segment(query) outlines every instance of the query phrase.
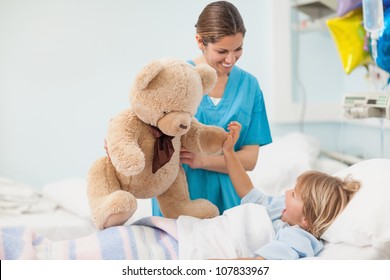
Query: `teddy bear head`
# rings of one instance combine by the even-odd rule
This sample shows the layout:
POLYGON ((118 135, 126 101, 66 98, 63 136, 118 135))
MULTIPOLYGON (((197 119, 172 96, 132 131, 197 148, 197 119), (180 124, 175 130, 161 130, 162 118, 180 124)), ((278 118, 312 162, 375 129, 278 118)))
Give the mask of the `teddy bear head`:
POLYGON ((188 131, 192 119, 199 105, 204 94, 212 90, 217 80, 216 72, 213 68, 206 64, 202 64, 193 66, 184 61, 172 58, 166 58, 153 61, 144 67, 138 74, 131 90, 130 97, 132 110, 140 120, 147 124, 157 127, 166 135, 175 136, 179 136, 184 134, 188 131))

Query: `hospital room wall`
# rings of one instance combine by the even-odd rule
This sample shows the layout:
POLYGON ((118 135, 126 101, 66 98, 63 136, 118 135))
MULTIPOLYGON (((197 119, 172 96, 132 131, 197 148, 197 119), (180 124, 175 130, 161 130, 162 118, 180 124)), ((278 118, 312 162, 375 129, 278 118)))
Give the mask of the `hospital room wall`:
MULTIPOLYGON (((297 30, 294 26, 299 26, 299 20, 307 19, 306 15, 288 7, 287 3, 295 1, 283 0, 273 2, 271 24, 273 31, 272 43, 274 53, 270 76, 275 80, 271 83, 272 91, 270 98, 272 126, 273 136, 279 136, 292 131, 300 131, 314 136, 320 140, 322 149, 351 155, 365 159, 380 157, 390 158, 390 120, 368 119, 346 119, 341 105, 343 95, 379 92, 385 83, 379 81, 376 73, 369 77, 367 69, 359 65, 347 74, 343 69, 339 53, 334 40, 324 22, 316 28, 309 28, 297 30), (292 18, 291 22, 278 20, 281 18, 292 18), (290 51, 286 51, 285 44, 290 45, 290 51)), ((355 38, 352 32, 351 37, 345 38, 344 44, 354 42, 351 38, 355 38)), ((381 73, 382 80, 386 80, 389 73, 381 73)), ((359 57, 354 52, 353 59, 357 61, 359 57)))
MULTIPOLYGON (((105 155, 103 144, 109 120, 129 105, 128 92, 135 74, 150 60, 163 57, 193 58, 199 55, 194 38, 196 17, 204 6, 211 1, 153 0, 116 1, 92 0, 58 0, 54 1, 38 0, 0 0, 0 176, 23 182, 38 187, 52 181, 75 177, 85 177, 91 164, 98 158, 105 155)), ((284 43, 283 32, 279 33, 279 29, 287 27, 289 19, 283 15, 290 7, 290 0, 253 0, 231 0, 241 11, 248 31, 245 39, 244 54, 238 65, 255 75, 260 81, 270 118, 273 135, 278 136, 300 128, 299 122, 294 120, 289 123, 278 122, 278 96, 292 93, 290 88, 277 88, 281 84, 288 85, 288 61, 283 61, 283 55, 290 51, 288 37, 284 43)), ((360 138, 362 143, 362 151, 369 156, 376 155, 377 145, 366 145, 370 143, 376 144, 376 128, 345 125, 346 129, 354 130, 352 139, 333 136, 341 125, 336 122, 305 122, 305 131, 318 136, 326 149, 336 150, 342 140, 346 147, 351 147, 348 141, 355 141, 360 138)))

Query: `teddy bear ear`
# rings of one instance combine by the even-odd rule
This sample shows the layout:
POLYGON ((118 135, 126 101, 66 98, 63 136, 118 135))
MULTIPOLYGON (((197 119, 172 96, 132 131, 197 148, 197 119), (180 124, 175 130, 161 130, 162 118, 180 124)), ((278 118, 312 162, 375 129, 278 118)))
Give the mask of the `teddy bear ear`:
POLYGON ((195 66, 195 70, 197 71, 201 78, 203 87, 203 90, 205 94, 210 92, 214 87, 217 81, 217 74, 215 69, 210 66, 206 64, 200 64, 195 66))
POLYGON ((146 89, 149 84, 163 69, 163 65, 160 60, 155 60, 146 65, 137 75, 135 79, 135 87, 139 90, 141 90, 146 89))

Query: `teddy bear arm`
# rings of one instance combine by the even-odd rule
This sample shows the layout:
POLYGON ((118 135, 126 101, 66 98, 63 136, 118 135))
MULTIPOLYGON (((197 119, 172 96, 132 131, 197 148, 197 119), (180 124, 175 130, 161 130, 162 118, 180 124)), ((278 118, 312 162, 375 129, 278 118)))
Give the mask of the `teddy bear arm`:
POLYGON ((181 140, 181 145, 186 149, 193 152, 202 152, 202 147, 200 144, 199 140, 200 134, 199 136, 200 131, 198 129, 200 124, 195 118, 191 121, 190 128, 186 134, 182 135, 181 140))
POLYGON ((221 152, 223 144, 226 138, 226 134, 225 130, 217 126, 205 125, 201 123, 194 118, 191 124, 191 128, 186 134, 182 136, 182 146, 188 150, 194 152, 202 153, 207 154, 212 154, 216 153, 221 152))
POLYGON ((112 163, 118 172, 126 176, 129 176, 139 174, 144 169, 145 163, 145 156, 138 143, 138 131, 139 125, 138 121, 131 112, 126 111, 110 121, 108 133, 106 139, 107 143, 108 153, 112 163))

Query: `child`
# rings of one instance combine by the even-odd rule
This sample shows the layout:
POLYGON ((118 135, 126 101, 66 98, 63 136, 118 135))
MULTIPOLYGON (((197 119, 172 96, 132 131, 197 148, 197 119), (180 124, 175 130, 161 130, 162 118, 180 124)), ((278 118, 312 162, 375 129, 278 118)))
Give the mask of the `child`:
POLYGON ((360 182, 347 178, 343 180, 317 171, 309 171, 302 174, 298 177, 294 188, 286 191, 285 196, 269 196, 254 188, 249 178, 236 155, 234 149, 234 145, 239 136, 241 125, 235 121, 228 125, 229 133, 223 147, 224 156, 230 177, 237 193, 241 198, 241 204, 248 203, 257 203, 266 206, 269 215, 276 233, 274 240, 255 251, 256 259, 295 259, 317 255, 323 247, 320 237, 345 207, 352 197, 360 189, 360 182))

